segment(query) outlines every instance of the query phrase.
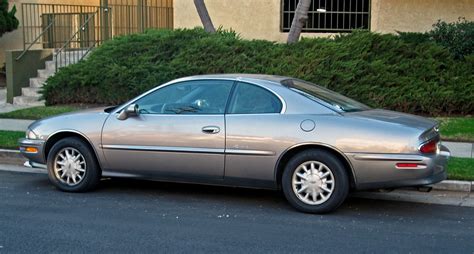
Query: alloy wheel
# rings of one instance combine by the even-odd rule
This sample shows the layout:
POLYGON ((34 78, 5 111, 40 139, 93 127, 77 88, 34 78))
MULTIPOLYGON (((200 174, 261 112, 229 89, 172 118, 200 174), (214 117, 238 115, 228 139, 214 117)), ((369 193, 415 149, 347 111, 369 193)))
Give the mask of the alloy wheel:
POLYGON ((333 193, 335 186, 335 179, 333 173, 329 167, 318 161, 306 161, 297 167, 292 176, 292 186, 294 194, 304 203, 310 205, 318 205, 327 201, 333 193))
POLYGON ((86 162, 84 157, 77 149, 70 147, 66 147, 61 150, 56 154, 54 162, 54 172, 56 179, 60 181, 60 182, 69 186, 75 186, 79 184, 83 180, 86 173, 87 167, 86 162))

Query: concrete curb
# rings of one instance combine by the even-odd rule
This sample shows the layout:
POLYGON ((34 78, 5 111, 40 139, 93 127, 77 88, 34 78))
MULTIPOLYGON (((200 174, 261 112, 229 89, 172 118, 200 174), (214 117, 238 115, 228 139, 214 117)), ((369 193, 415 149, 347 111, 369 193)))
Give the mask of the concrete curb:
MULTIPOLYGON (((474 182, 468 181, 446 180, 439 183, 430 186, 435 190, 445 191, 462 192, 467 193, 474 192, 474 182)), ((26 160, 20 153, 18 150, 0 149, 0 164, 19 165, 23 165, 26 160)))
POLYGON ((474 191, 474 187, 473 184, 474 182, 465 181, 451 180, 446 180, 439 183, 432 185, 433 189, 438 190, 450 191, 463 192, 470 192, 474 191))
POLYGON ((19 165, 23 165, 24 161, 25 163, 25 158, 22 156, 18 150, 0 149, 0 164, 19 165))

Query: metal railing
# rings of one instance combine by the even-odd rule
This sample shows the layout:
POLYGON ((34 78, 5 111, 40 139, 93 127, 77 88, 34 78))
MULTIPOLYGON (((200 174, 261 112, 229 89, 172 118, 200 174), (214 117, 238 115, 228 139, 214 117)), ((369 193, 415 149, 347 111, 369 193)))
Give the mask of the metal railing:
POLYGON ((76 63, 83 59, 88 54, 91 49, 103 41, 104 37, 100 28, 96 23, 100 23, 102 12, 107 12, 110 16, 111 10, 110 8, 106 9, 101 7, 97 7, 96 11, 92 13, 81 14, 79 17, 79 28, 64 42, 60 48, 56 50, 54 56, 56 72, 59 68, 71 63, 76 63))
POLYGON ((76 50, 80 49, 89 51, 93 48, 116 35, 120 35, 141 32, 149 28, 173 28, 173 0, 110 0, 105 2, 105 6, 54 4, 22 3, 21 7, 22 17, 21 23, 23 28, 23 52, 18 56, 17 61, 31 48, 48 48, 59 49, 60 53, 70 50, 76 50), (112 9, 115 11, 112 16, 112 9))
POLYGON ((130 34, 133 33, 142 32, 147 29, 152 28, 173 28, 173 0, 109 0, 107 5, 114 9, 114 13, 113 20, 111 25, 114 37, 116 35, 130 34))

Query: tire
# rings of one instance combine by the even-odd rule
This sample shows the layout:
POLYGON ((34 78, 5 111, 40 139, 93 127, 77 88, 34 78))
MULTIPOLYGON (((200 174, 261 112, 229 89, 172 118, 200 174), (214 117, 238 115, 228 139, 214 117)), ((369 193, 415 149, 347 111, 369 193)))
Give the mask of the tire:
POLYGON ((328 151, 317 149, 311 149, 299 153, 289 160, 284 170, 282 177, 282 189, 286 198, 291 205, 298 210, 303 212, 321 214, 331 212, 338 208, 345 200, 349 192, 349 180, 344 165, 338 158, 328 151))
POLYGON ((70 137, 59 140, 52 148, 48 155, 47 162, 48 175, 50 182, 60 190, 68 192, 85 192, 94 189, 99 183, 101 176, 101 171, 94 153, 84 141, 75 137, 70 137))

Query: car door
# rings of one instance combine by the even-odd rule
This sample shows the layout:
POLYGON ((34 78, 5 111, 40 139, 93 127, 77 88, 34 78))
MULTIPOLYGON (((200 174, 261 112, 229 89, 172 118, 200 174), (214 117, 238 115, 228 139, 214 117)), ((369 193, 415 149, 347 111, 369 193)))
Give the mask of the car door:
POLYGON ((277 154, 284 144, 281 137, 285 133, 277 127, 281 125, 282 117, 281 113, 283 106, 283 101, 275 94, 271 91, 258 85, 242 82, 238 82, 235 88, 226 113, 226 161, 225 178, 228 179, 249 179, 267 182, 273 181, 274 177, 274 167, 278 158, 277 154))
POLYGON ((135 175, 156 175, 182 178, 187 177, 210 178, 222 178, 224 173, 225 126, 224 121, 224 114, 228 98, 233 85, 233 81, 225 80, 197 80, 176 83, 162 87, 140 98, 134 102, 138 107, 138 116, 130 117, 125 120, 120 120, 115 116, 110 116, 104 125, 102 136, 102 146, 109 171, 120 172, 135 175))

